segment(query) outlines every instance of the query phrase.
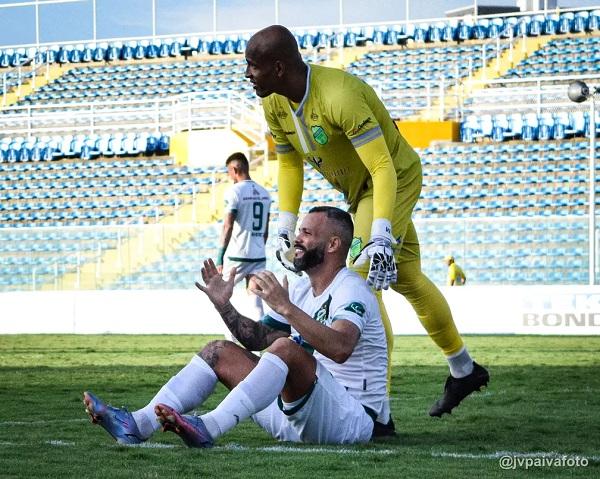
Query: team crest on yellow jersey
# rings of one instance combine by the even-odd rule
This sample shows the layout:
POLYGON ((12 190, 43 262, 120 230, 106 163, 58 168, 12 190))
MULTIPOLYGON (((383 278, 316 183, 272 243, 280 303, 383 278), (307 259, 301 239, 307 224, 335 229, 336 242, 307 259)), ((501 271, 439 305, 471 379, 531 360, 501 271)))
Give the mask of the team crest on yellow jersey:
POLYGON ((313 137, 318 144, 323 145, 327 144, 328 142, 328 136, 324 129, 320 126, 316 125, 311 127, 312 133, 313 133, 313 137))
POLYGON ((354 237, 352 241, 349 253, 350 260, 353 261, 359 256, 362 249, 362 242, 361 238, 355 237, 354 237))

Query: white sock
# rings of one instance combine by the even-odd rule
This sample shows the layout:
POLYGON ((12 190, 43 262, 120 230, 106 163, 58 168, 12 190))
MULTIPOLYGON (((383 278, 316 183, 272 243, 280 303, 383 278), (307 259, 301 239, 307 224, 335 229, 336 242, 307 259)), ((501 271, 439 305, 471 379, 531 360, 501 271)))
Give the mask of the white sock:
POLYGON ((391 417, 391 413, 389 401, 389 396, 386 395, 383 404, 381 411, 377 417, 376 421, 384 425, 389 423, 391 417))
POLYGON ((250 294, 251 298, 250 297, 251 306, 249 309, 250 314, 250 318, 256 321, 260 321, 264 315, 263 304, 262 299, 254 294, 250 294))
POLYGON ((215 439, 255 413, 265 408, 275 400, 284 387, 288 372, 288 367, 284 361, 272 353, 266 352, 261 357, 255 368, 251 371, 249 375, 236 386, 214 410, 201 417, 211 437, 215 439))
POLYGON ((465 346, 459 352, 451 356, 447 356, 447 360, 449 364, 450 370, 451 375, 455 378, 462 378, 467 376, 471 374, 473 370, 473 361, 465 346))
POLYGON ((195 355, 189 363, 165 384, 145 407, 132 413, 134 419, 142 436, 148 439, 160 426, 153 408, 158 404, 162 403, 170 406, 179 412, 186 412, 203 403, 214 389, 218 378, 212 369, 200 356, 195 355))

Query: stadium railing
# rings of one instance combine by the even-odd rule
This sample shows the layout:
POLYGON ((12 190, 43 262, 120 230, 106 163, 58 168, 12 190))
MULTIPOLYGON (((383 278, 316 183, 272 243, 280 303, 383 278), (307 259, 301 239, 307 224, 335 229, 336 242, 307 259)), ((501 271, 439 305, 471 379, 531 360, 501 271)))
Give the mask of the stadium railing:
MULTIPOLYGON (((198 279, 201 260, 216 255, 220 227, 219 223, 210 225, 142 225, 89 227, 0 229, 0 291, 32 290, 98 289, 190 289, 198 279), (149 250, 158 253, 149 261, 134 260, 149 250), (173 242, 173 230, 184 232, 186 240, 173 242)), ((507 218, 417 219, 415 225, 421 239, 423 269, 437 284, 444 284, 446 271, 442 258, 452 253, 466 272, 471 284, 587 284, 587 220, 583 217, 540 216, 507 218)), ((276 236, 272 235, 268 245, 268 268, 278 273, 283 273, 272 253, 276 236)))

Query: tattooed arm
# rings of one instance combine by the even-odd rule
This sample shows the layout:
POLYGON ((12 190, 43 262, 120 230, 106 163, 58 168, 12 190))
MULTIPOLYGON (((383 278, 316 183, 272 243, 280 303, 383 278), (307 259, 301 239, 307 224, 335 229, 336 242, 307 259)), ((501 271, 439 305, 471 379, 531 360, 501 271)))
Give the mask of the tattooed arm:
POLYGON ((212 259, 204 260, 201 272, 205 287, 196 281, 195 286, 206 294, 217 310, 228 328, 234 336, 243 346, 252 351, 263 350, 279 337, 287 337, 288 333, 280 331, 260 322, 256 322, 240 314, 229 301, 232 295, 236 270, 232 268, 228 281, 224 281, 212 259))
POLYGON ((216 308, 228 328, 236 339, 247 349, 253 351, 259 351, 265 349, 277 339, 281 337, 288 337, 288 333, 275 329, 263 323, 254 321, 240 314, 229 301, 221 308, 216 308))

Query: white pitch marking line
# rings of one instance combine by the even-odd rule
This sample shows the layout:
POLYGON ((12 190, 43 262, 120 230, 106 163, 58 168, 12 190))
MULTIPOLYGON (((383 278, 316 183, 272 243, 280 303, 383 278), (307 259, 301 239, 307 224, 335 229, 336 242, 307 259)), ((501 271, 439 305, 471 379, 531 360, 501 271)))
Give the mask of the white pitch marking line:
POLYGON ((75 444, 76 443, 66 441, 58 440, 47 440, 49 441, 45 441, 45 443, 54 446, 74 446, 75 444))
POLYGON ((579 457, 594 461, 600 461, 600 456, 596 456, 568 453, 562 453, 554 451, 548 452, 539 451, 535 452, 502 451, 497 451, 493 453, 483 454, 442 452, 433 452, 430 454, 434 457, 446 457, 460 459, 499 459, 505 456, 529 458, 560 458, 565 457, 572 458, 579 457))
POLYGON ((24 421, 0 421, 0 427, 5 426, 22 426, 39 425, 43 425, 55 423, 70 423, 89 422, 89 419, 58 419, 54 420, 46 420, 24 421))
POLYGON ((374 454, 383 455, 396 454, 398 451, 386 449, 374 449, 356 450, 352 449, 331 447, 327 448, 319 447, 305 447, 283 446, 248 447, 236 444, 231 444, 221 447, 217 447, 220 449, 246 451, 274 452, 295 453, 324 453, 347 454, 355 454, 359 455, 364 454, 374 454))

